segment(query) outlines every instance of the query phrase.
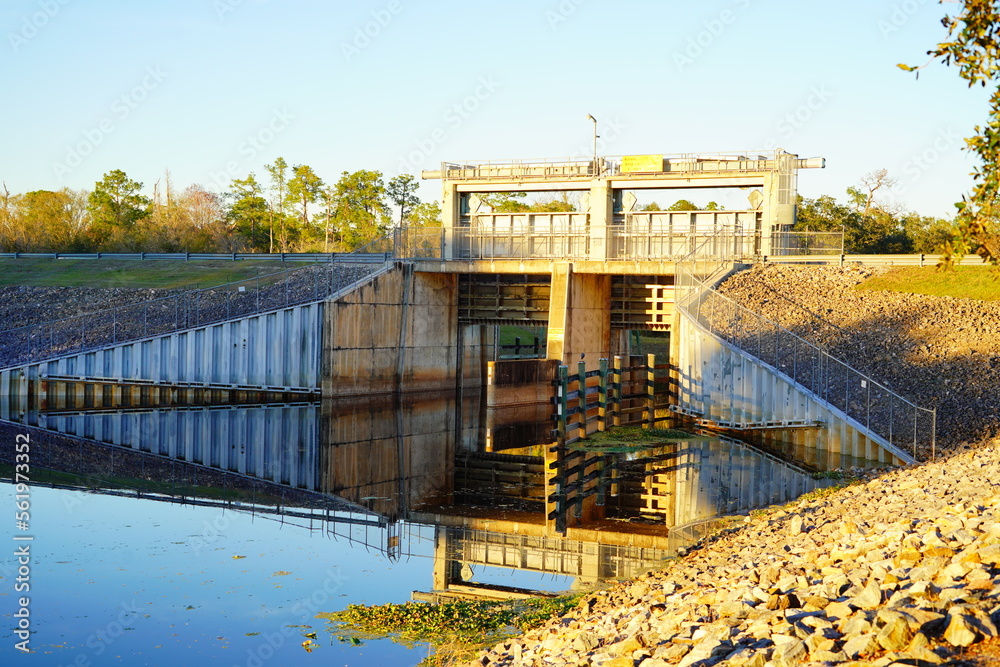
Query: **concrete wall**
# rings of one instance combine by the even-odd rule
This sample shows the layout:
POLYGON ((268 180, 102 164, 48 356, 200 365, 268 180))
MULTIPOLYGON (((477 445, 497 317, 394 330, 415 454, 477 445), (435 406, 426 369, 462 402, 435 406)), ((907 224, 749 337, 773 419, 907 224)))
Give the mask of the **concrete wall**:
POLYGON ((609 358, 611 354, 611 331, 610 322, 611 300, 611 276, 606 274, 591 274, 575 273, 571 263, 555 263, 552 269, 552 275, 547 346, 547 358, 569 365, 578 363, 581 354, 585 354, 588 370, 597 369, 600 358, 609 358))
POLYGON ((460 403, 455 395, 438 398, 419 397, 410 394, 400 397, 370 397, 363 401, 344 399, 322 402, 322 451, 320 463, 323 492, 332 493, 387 517, 403 518, 409 508, 426 504, 447 503, 452 491, 452 474, 457 443, 456 424, 461 423, 463 430, 478 427, 479 400, 460 403))
POLYGON ((381 275, 350 293, 328 303, 323 323, 322 386, 324 396, 343 396, 388 393, 398 391, 437 391, 455 389, 459 371, 467 378, 479 379, 483 372, 475 352, 460 354, 463 342, 476 351, 482 327, 459 327, 457 275, 415 272, 411 265, 399 267, 381 275))

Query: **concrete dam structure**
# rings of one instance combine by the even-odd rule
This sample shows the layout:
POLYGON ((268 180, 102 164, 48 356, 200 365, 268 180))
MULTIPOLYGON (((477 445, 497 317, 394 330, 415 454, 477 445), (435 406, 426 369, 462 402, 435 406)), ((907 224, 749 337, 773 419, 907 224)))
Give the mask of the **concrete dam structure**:
MULTIPOLYGON (((389 258, 349 285, 325 285, 278 303, 256 298, 258 306, 193 324, 179 316, 159 329, 147 328, 123 341, 116 324, 111 339, 94 345, 51 344, 22 362, 0 369, 0 419, 16 419, 47 411, 280 401, 313 401, 322 398, 447 393, 506 396, 489 409, 532 405, 536 415, 551 412, 552 369, 563 365, 595 372, 603 360, 634 355, 634 332, 664 331, 669 338, 670 391, 656 417, 682 419, 736 436, 753 435, 795 460, 806 449, 822 453, 805 462, 818 468, 837 468, 861 459, 885 463, 911 462, 917 442, 933 436, 933 416, 881 387, 876 380, 842 368, 822 350, 771 332, 772 348, 751 348, 736 325, 754 319, 735 305, 720 306, 713 289, 727 274, 764 256, 772 260, 785 249, 794 218, 797 170, 822 167, 824 162, 779 151, 705 155, 655 155, 591 160, 447 163, 423 176, 442 180, 444 224, 439 228, 400 228, 384 241, 389 258), (748 209, 733 211, 637 211, 637 190, 741 188, 750 190, 748 209), (522 359, 528 383, 513 389, 489 385, 488 363, 498 359, 500 326, 544 329, 544 352, 536 359, 522 359), (570 192, 577 197, 573 212, 496 212, 487 203, 492 194, 570 192)), ((231 301, 247 297, 234 289, 231 301)))

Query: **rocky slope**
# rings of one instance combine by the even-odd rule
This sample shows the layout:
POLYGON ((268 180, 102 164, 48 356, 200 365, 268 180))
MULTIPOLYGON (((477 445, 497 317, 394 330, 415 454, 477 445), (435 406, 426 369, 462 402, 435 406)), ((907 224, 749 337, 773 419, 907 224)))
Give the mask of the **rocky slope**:
POLYGON ((246 291, 239 292, 232 288, 183 291, 156 289, 14 286, 0 287, 0 367, 10 365, 95 345, 136 339, 174 330, 179 326, 198 326, 303 301, 345 287, 378 269, 381 265, 356 264, 344 265, 310 266, 291 271, 272 283, 261 285, 258 293, 254 281, 245 281, 246 291))
POLYGON ((996 438, 1000 402, 1000 304, 850 290, 876 270, 859 268, 795 268, 768 266, 741 273, 723 285, 722 292, 824 346, 853 365, 889 382, 898 392, 939 409, 939 441, 948 451, 944 460, 890 471, 863 482, 752 516, 658 571, 585 598, 576 610, 542 628, 483 652, 474 665, 603 665, 607 667, 709 666, 874 665, 1000 664, 967 653, 997 637, 1000 620, 1000 438, 996 438), (825 325, 802 315, 802 306, 823 318, 825 325))
POLYGON ((938 445, 945 448, 969 439, 979 439, 997 435, 1000 417, 1000 319, 1000 301, 989 302, 888 292, 854 290, 854 286, 884 269, 861 267, 797 267, 771 265, 755 267, 732 277, 721 286, 720 293, 828 350, 836 357, 880 381, 920 406, 938 409, 938 445))
POLYGON ((484 652, 474 665, 603 665, 607 667, 724 666, 783 667, 800 664, 933 665, 948 663, 967 646, 997 635, 1000 601, 1000 440, 934 463, 892 471, 869 481, 752 518, 660 570, 585 599, 575 611, 543 628, 484 652))

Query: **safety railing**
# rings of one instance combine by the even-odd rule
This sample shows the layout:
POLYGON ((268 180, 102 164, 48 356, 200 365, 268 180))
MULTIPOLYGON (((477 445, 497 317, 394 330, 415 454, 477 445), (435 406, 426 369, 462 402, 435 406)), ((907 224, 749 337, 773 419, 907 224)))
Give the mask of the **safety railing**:
POLYGON ((0 331, 0 368, 8 367, 149 337, 325 299, 370 274, 383 264, 341 266, 337 264, 323 264, 270 273, 214 287, 186 291, 155 299, 31 325, 0 331))
MULTIPOLYGON (((936 410, 917 405, 871 377, 832 355, 820 347, 715 290, 713 284, 740 256, 725 254, 729 244, 707 240, 676 266, 677 311, 703 329, 762 361, 900 450, 911 452, 915 459, 922 453, 934 457, 936 434, 936 410)), ((804 318, 816 318, 805 310, 804 318)))
MULTIPOLYGON (((512 178, 587 178, 602 174, 615 175, 623 173, 622 168, 623 156, 602 156, 595 159, 579 157, 484 161, 478 160, 441 163, 441 177, 450 180, 508 180, 512 178)), ((768 150, 753 150, 710 153, 687 153, 661 154, 654 156, 662 159, 662 168, 653 171, 672 172, 753 172, 777 169, 779 156, 788 155, 782 151, 768 150)))
MULTIPOLYGON (((391 246, 396 258, 414 260, 550 259, 589 259, 596 240, 586 228, 558 229, 501 229, 468 227, 464 228, 396 228, 391 235, 375 242, 373 247, 381 250, 391 246)), ((686 256, 703 243, 728 244, 724 252, 747 256, 757 256, 760 236, 731 233, 724 237, 712 231, 683 233, 676 233, 669 230, 645 234, 640 237, 630 232, 623 225, 612 225, 606 239, 596 239, 604 243, 606 250, 601 259, 615 261, 676 261, 686 256)))
POLYGON ((843 255, 844 243, 844 232, 779 231, 772 234, 770 254, 778 256, 827 255, 843 255))
POLYGON ((116 260, 177 261, 277 261, 321 263, 370 263, 387 261, 391 257, 373 251, 363 252, 358 251, 346 253, 166 253, 110 253, 106 252, 88 253, 68 253, 14 252, 0 253, 0 259, 116 260))

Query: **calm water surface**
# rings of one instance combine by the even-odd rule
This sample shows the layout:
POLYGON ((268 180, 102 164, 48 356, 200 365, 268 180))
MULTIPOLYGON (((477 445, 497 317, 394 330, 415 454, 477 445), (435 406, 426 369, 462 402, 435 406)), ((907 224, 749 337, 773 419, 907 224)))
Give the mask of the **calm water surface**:
MULTIPOLYGON (((495 590, 564 591, 641 573, 669 554, 665 527, 787 499, 817 485, 803 470, 734 441, 700 436, 654 448, 608 456, 615 473, 614 493, 603 498, 602 545, 571 539, 544 530, 543 451, 531 442, 506 442, 500 451, 486 451, 490 424, 476 400, 437 399, 258 406, 192 406, 184 409, 64 410, 24 415, 22 422, 46 431, 31 431, 33 480, 47 474, 47 485, 31 487, 31 654, 15 650, 16 572, 13 511, 0 570, 0 654, 4 665, 415 665, 427 655, 427 647, 406 648, 385 639, 354 646, 338 640, 315 615, 359 603, 406 602, 417 591, 441 594, 495 594, 495 590), (538 526, 534 534, 509 532, 516 523, 538 526), (315 649, 308 653, 301 644, 314 634, 315 649), (661 493, 657 503, 642 500, 661 493)), ((0 505, 13 509, 15 489, 9 481, 0 485, 0 505)), ((12 441, 21 426, 11 426, 0 437, 12 441)), ((4 442, 4 463, 12 461, 10 442, 4 442)))

